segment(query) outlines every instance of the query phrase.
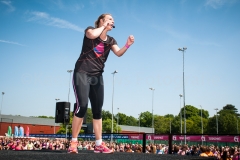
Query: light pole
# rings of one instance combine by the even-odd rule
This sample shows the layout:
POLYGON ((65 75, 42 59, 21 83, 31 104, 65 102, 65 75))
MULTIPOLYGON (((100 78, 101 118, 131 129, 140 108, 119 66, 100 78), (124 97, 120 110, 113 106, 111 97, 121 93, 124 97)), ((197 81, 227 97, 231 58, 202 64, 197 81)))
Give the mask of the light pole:
POLYGON ((201 110, 201 124, 202 136, 203 134, 203 125, 202 112, 202 106, 200 104, 201 110))
POLYGON ((217 133, 218 135, 218 123, 217 112, 218 108, 213 109, 216 110, 216 121, 217 133))
MULTIPOLYGON (((203 137, 203 126, 202 113, 202 106, 200 104, 201 110, 201 123, 202 135, 203 137)), ((203 138, 202 140, 202 146, 203 144, 203 138)))
MULTIPOLYGON (((115 74, 118 73, 116 70, 112 73, 113 75, 113 86, 112 99, 112 122, 111 133, 113 133, 113 108, 114 94, 114 82, 115 74)), ((111 142, 113 142, 113 138, 111 134, 111 142)))
POLYGON ((68 98, 68 103, 69 101, 70 89, 70 84, 71 76, 71 72, 74 70, 67 70, 68 73, 70 73, 69 83, 69 87, 68 98))
POLYGON ((152 133, 154 133, 154 121, 153 110, 153 106, 154 94, 154 90, 156 89, 152 88, 148 88, 151 90, 152 90, 152 133))
MULTIPOLYGON (((69 83, 69 87, 68 98, 68 102, 69 102, 70 88, 70 84, 71 76, 71 72, 74 70, 67 70, 68 73, 70 73, 69 83)), ((68 123, 66 123, 66 140, 67 138, 67 133, 68 127, 68 123)))
MULTIPOLYGON (((56 122, 54 125, 54 133, 55 135, 55 130, 56 122)), ((56 104, 58 100, 61 100, 57 98, 54 100, 56 100, 56 104)))
POLYGON ((3 100, 3 96, 5 93, 6 92, 2 92, 2 100, 1 104, 0 117, 0 122, 2 122, 1 119, 2 108, 3 100))
POLYGON ((184 53, 187 48, 188 47, 182 47, 184 48, 179 48, 177 49, 183 53, 183 99, 184 113, 184 127, 185 141, 185 145, 186 143, 186 118, 185 103, 185 88, 184 73, 184 53))
POLYGON ((171 133, 171 118, 170 120, 170 135, 171 133))
POLYGON ((237 119, 237 134, 239 134, 238 125, 238 116, 237 119))
POLYGON ((140 132, 140 123, 141 113, 137 115, 139 115, 139 134, 140 132))
POLYGON ((118 130, 119 118, 119 108, 116 109, 118 109, 117 120, 117 132, 118 134, 118 130))
POLYGON ((181 104, 181 102, 182 94, 179 94, 180 98, 180 128, 181 126, 180 131, 181 135, 182 133, 182 114, 181 107, 182 109, 181 104))

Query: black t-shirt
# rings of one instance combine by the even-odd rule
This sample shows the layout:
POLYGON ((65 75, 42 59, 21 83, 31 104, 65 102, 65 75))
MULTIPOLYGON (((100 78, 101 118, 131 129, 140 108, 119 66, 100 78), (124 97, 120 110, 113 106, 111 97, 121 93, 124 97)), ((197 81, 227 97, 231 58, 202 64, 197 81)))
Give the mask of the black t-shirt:
MULTIPOLYGON (((91 76, 96 76, 101 75, 104 70, 105 63, 107 59, 112 46, 112 45, 117 44, 116 40, 112 37, 107 35, 107 40, 105 41, 101 40, 100 37, 99 37, 95 39, 90 39, 86 37, 86 33, 84 36, 83 42, 82 49, 80 56, 76 62, 74 71, 77 72, 83 72, 91 76)), ((89 29, 94 29, 94 27, 87 27, 87 28, 85 31, 89 29)))

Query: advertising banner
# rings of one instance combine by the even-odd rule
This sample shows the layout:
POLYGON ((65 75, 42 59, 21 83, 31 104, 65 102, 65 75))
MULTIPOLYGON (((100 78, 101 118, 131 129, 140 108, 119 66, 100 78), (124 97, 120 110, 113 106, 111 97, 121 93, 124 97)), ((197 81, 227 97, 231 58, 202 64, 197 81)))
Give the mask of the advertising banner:
MULTIPOLYGON (((212 135, 194 136, 196 135, 191 136, 187 135, 186 138, 187 141, 200 141, 215 142, 239 142, 239 136, 215 136, 217 135, 210 136, 212 135)), ((173 135, 172 139, 175 141, 180 141, 185 140, 185 136, 177 135, 173 135)))

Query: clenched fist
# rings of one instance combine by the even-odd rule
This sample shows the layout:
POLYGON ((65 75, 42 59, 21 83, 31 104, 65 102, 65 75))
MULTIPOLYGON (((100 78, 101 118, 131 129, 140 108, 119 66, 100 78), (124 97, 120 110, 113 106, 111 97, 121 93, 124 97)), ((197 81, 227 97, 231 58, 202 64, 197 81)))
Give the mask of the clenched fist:
POLYGON ((133 44, 134 42, 134 36, 132 35, 130 35, 127 40, 127 43, 125 43, 129 46, 133 44))

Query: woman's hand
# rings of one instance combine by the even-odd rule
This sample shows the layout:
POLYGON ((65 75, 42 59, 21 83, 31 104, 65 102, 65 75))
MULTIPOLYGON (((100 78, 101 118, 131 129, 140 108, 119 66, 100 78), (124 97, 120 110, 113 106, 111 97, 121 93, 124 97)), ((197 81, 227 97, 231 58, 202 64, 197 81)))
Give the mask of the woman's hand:
POLYGON ((133 44, 134 42, 134 36, 132 35, 130 35, 127 40, 127 43, 125 43, 129 46, 133 44))

